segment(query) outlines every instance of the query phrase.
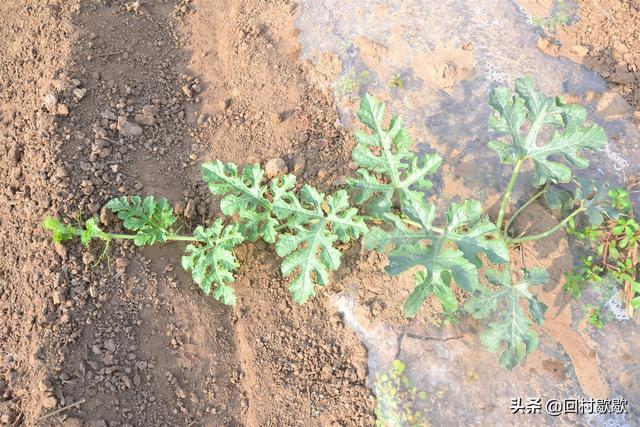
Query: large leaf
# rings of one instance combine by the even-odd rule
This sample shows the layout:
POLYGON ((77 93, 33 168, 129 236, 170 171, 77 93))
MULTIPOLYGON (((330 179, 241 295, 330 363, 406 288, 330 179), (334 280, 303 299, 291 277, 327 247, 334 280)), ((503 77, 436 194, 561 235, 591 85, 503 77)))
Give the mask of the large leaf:
POLYGON ((204 178, 213 193, 222 196, 221 207, 224 214, 237 216, 241 231, 249 241, 261 237, 267 242, 276 242, 276 252, 284 258, 280 269, 285 276, 295 275, 289 287, 297 303, 303 303, 315 294, 315 285, 325 286, 328 282, 329 272, 339 267, 341 253, 333 245, 338 240, 345 243, 360 236, 367 229, 362 218, 357 216, 357 209, 350 207, 348 195, 344 190, 327 197, 310 186, 303 186, 299 199, 294 192, 295 177, 291 175, 273 179, 270 183, 262 184, 263 172, 258 165, 246 166, 240 175, 235 165, 217 161, 203 164, 202 170, 204 178))
POLYGON ((516 80, 516 93, 512 95, 506 88, 500 87, 492 90, 489 103, 495 111, 489 118, 489 127, 502 136, 508 136, 512 141, 496 140, 489 141, 488 146, 496 151, 503 163, 512 164, 519 160, 531 160, 534 164, 534 185, 541 186, 548 182, 555 183, 568 183, 573 176, 570 167, 558 160, 562 158, 572 166, 578 168, 586 168, 589 163, 581 154, 584 150, 593 151, 603 148, 606 144, 606 135, 602 128, 594 124, 585 126, 586 111, 581 106, 565 104, 560 97, 547 97, 541 92, 537 90, 531 77, 523 77, 516 80), (544 145, 538 140, 543 131, 551 133, 548 141, 544 145))
POLYGON ((295 178, 292 174, 273 180, 270 186, 262 183, 264 172, 257 164, 245 166, 239 175, 237 165, 230 163, 225 164, 218 160, 204 163, 201 168, 204 181, 208 183, 209 187, 213 194, 224 196, 221 201, 220 206, 223 213, 230 216, 237 215, 240 220, 240 229, 249 241, 254 241, 261 237, 266 243, 274 243, 276 239, 278 222, 272 214, 272 208, 274 199, 295 186, 295 178))
POLYGON ((494 290, 483 287, 478 287, 478 292, 465 303, 465 310, 478 319, 484 319, 489 317, 498 310, 498 319, 488 325, 488 330, 481 335, 481 341, 486 348, 493 352, 503 351, 500 357, 500 365, 508 369, 512 369, 523 361, 527 355, 536 348, 538 341, 537 333, 531 328, 531 322, 519 303, 523 301, 527 303, 530 317, 538 324, 542 324, 547 307, 542 303, 530 292, 529 287, 546 283, 549 277, 545 270, 537 268, 530 270, 523 270, 523 280, 512 286, 511 276, 508 270, 500 271, 489 269, 486 274, 487 279, 498 289, 494 290))
POLYGON ((422 266, 426 269, 415 276, 416 287, 410 295, 404 305, 405 316, 414 316, 425 299, 433 293, 437 296, 445 310, 451 312, 458 307, 450 287, 452 281, 461 288, 467 291, 474 291, 478 284, 478 268, 482 263, 479 255, 483 252, 492 263, 507 263, 509 258, 508 249, 494 224, 481 217, 481 208, 479 202, 472 200, 451 204, 446 216, 446 226, 442 229, 434 226, 435 206, 426 204, 422 197, 410 197, 403 201, 402 211, 416 226, 409 229, 398 217, 388 214, 384 217, 393 227, 390 231, 374 227, 365 237, 365 246, 380 251, 393 247, 388 257, 389 261, 387 272, 396 275, 416 266, 422 266))
POLYGON ((395 197, 401 200, 413 194, 431 188, 432 182, 425 177, 435 172, 443 160, 438 154, 427 154, 420 158, 411 151, 412 140, 404 127, 401 117, 392 117, 388 128, 384 129, 383 120, 385 104, 376 100, 373 96, 366 94, 361 101, 358 117, 371 133, 357 131, 355 135, 357 145, 352 154, 353 161, 360 167, 357 171, 357 177, 348 179, 349 186, 356 191, 355 202, 359 204, 367 203, 369 215, 380 217, 391 209, 395 197))
POLYGON ((234 281, 233 272, 239 265, 232 251, 234 247, 244 240, 237 224, 225 226, 221 219, 216 219, 210 227, 206 228, 199 226, 195 229, 193 235, 198 243, 188 245, 182 258, 182 268, 191 273, 194 280, 205 294, 209 295, 213 289, 213 297, 227 305, 233 305, 236 301, 234 290, 228 284, 234 281))
POLYGON ((166 237, 170 234, 170 228, 176 220, 173 211, 166 198, 162 198, 156 201, 152 196, 146 196, 143 200, 138 196, 133 196, 129 197, 124 196, 110 200, 105 206, 116 213, 118 217, 123 221, 123 225, 126 229, 137 232, 134 242, 137 246, 151 245, 157 242, 162 243, 166 241, 166 237))
POLYGON ((273 210, 280 220, 284 221, 290 232, 281 234, 276 244, 276 252, 284 259, 281 266, 284 277, 295 275, 289 287, 295 301, 302 304, 315 294, 315 285, 325 286, 328 282, 329 272, 337 269, 340 265, 341 252, 333 246, 339 240, 344 243, 357 238, 368 230, 363 219, 357 216, 357 209, 350 208, 347 193, 343 190, 327 197, 311 186, 305 185, 300 192, 300 199, 290 192, 286 193, 274 203, 273 210))

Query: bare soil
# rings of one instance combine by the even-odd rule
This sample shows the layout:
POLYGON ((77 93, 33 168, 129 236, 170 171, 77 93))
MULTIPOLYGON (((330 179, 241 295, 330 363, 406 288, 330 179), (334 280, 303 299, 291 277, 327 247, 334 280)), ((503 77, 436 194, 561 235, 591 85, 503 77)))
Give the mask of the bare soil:
MULTIPOLYGON (((640 123, 640 2, 633 0, 578 0, 577 19, 568 26, 557 27, 557 33, 541 43, 542 49, 553 55, 560 54, 584 65, 598 73, 607 80, 613 92, 620 94, 623 100, 614 100, 619 105, 617 109, 622 110, 626 107, 629 115, 634 114, 637 123, 640 123)), ((544 12, 539 14, 544 16, 544 12)))
POLYGON ((200 179, 199 165, 203 160, 217 158, 242 164, 281 157, 307 179, 329 190, 347 172, 351 141, 338 127, 331 96, 308 83, 297 58, 299 49, 293 23, 299 5, 285 0, 266 3, 253 0, 212 1, 61 1, 33 2, 24 0, 0 4, 2 111, 2 155, 0 171, 4 185, 0 204, 1 246, 0 425, 19 425, 371 425, 374 400, 367 386, 366 350, 326 300, 300 307, 291 301, 274 252, 263 244, 247 245, 237 253, 243 266, 236 277, 240 304, 231 310, 202 295, 179 267, 180 244, 140 251, 127 244, 113 243, 108 250, 109 262, 99 261, 100 246, 88 251, 76 244, 54 247, 39 225, 46 214, 69 217, 98 215, 106 226, 113 221, 101 207, 112 197, 123 193, 165 196, 177 205, 186 229, 193 223, 209 222, 219 211, 200 179), (116 124, 119 116, 125 119, 136 136, 116 124), (66 405, 75 405, 43 420, 38 418, 66 405))

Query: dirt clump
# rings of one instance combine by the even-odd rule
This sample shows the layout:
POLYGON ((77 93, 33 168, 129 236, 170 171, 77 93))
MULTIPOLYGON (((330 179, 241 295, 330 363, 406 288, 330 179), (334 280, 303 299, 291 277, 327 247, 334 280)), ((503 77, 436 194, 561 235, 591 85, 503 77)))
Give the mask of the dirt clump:
POLYGON ((578 8, 578 19, 567 26, 558 27, 556 35, 545 46, 549 48, 555 46, 557 53, 581 63, 602 75, 610 84, 611 88, 617 91, 636 114, 636 118, 640 121, 640 5, 637 1, 615 0, 604 2, 596 0, 582 0, 577 2, 578 8))

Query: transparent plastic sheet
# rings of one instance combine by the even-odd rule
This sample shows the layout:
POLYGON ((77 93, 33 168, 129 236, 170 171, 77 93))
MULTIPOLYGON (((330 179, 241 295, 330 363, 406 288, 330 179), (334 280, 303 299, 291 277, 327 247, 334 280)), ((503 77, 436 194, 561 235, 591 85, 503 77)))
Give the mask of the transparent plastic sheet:
MULTIPOLYGON (((487 126, 489 91, 497 85, 512 85, 516 77, 529 73, 547 94, 568 94, 583 97, 588 91, 605 92, 607 85, 597 74, 565 58, 548 56, 536 46, 541 33, 518 3, 505 0, 370 0, 302 0, 302 10, 297 22, 303 47, 302 57, 320 65, 327 53, 340 60, 341 72, 324 83, 337 94, 344 127, 351 127, 359 96, 368 91, 389 102, 387 108, 402 116, 416 138, 418 152, 437 151, 444 157, 449 170, 459 174, 464 186, 455 187, 465 194, 457 194, 491 201, 498 189, 504 188, 510 172, 486 146, 490 138, 487 126)), ((607 391, 606 397, 586 394, 584 367, 573 365, 580 362, 542 327, 539 331, 540 344, 525 366, 509 372, 498 367, 497 357, 480 346, 477 329, 463 321, 461 325, 442 328, 413 321, 403 328, 380 324, 365 328, 356 317, 357 298, 347 292, 336 297, 335 301, 345 319, 369 348, 370 379, 385 371, 395 357, 407 363, 407 374, 419 389, 427 391, 428 397, 421 405, 432 424, 553 425, 581 422, 590 425, 637 425, 640 421, 638 410, 640 373, 636 363, 640 348, 637 320, 625 320, 619 313, 620 304, 615 295, 603 305, 615 314, 602 331, 592 329, 588 333, 595 355, 592 362, 607 391), (568 414, 557 417, 542 415, 511 415, 509 401, 518 397, 540 397, 543 402, 549 399, 623 398, 627 400, 629 413, 625 415, 590 415, 568 414)), ((593 163, 583 175, 617 184, 639 171, 640 133, 631 118, 607 119, 596 114, 596 103, 585 104, 592 119, 604 127, 609 137, 609 146, 591 159, 593 163)), ((454 196, 452 189, 441 177, 434 190, 443 192, 443 199, 454 196)), ((524 178, 513 194, 516 201, 529 189, 524 178)), ((579 314, 575 308, 572 327, 578 327, 579 314)))

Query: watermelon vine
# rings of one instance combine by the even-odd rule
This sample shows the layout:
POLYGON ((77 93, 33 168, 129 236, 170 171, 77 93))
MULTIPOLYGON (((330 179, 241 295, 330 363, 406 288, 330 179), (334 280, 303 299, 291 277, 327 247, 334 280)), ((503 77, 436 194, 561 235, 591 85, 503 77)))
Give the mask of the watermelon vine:
POLYGON ((494 109, 488 121, 497 138, 487 143, 503 163, 513 168, 495 220, 484 212, 480 201, 470 200, 450 204, 442 218, 429 199, 433 184, 429 179, 442 164, 442 158, 434 152, 420 157, 411 151, 412 141, 400 117, 393 117, 387 126, 384 120, 385 104, 368 95, 362 97, 358 117, 366 129, 355 133, 357 144, 351 156, 358 167, 354 177, 349 178, 345 188, 328 195, 305 183, 298 192, 293 174, 266 180, 262 168, 256 164, 239 169, 237 165, 216 160, 202 164, 202 176, 214 195, 221 197, 220 210, 230 220, 216 219, 210 227, 197 226, 191 235, 178 235, 174 227, 176 220, 168 200, 135 196, 114 198, 107 205, 118 217, 129 234, 112 233, 99 228, 96 217, 74 226, 48 216, 43 225, 58 243, 79 237, 86 247, 93 239, 107 242, 125 238, 140 246, 177 241, 189 241, 181 262, 204 293, 226 304, 235 304, 234 273, 239 265, 232 250, 243 242, 260 240, 275 245, 275 252, 282 258, 281 273, 289 279, 292 298, 301 305, 316 295, 317 287, 329 284, 331 273, 341 265, 344 245, 363 237, 367 249, 388 253, 387 273, 397 275, 418 267, 414 275, 415 287, 403 305, 406 316, 416 316, 427 297, 434 296, 448 314, 461 310, 478 319, 491 319, 480 340, 490 351, 500 352, 499 363, 511 370, 537 347, 538 337, 532 326, 543 322, 546 306, 538 301, 531 288, 548 282, 548 273, 541 269, 511 271, 510 251, 515 245, 547 237, 567 226, 583 220, 595 226, 619 218, 608 185, 574 176, 574 169, 585 169, 589 163, 583 153, 601 150, 607 142, 603 128, 586 122, 586 111, 582 106, 565 104, 560 97, 548 97, 536 89, 530 76, 516 80, 515 93, 502 86, 493 90, 488 103, 494 109), (526 214, 527 207, 540 198, 563 216, 557 225, 537 235, 522 235, 512 227, 515 217, 526 214), (508 218, 514 185, 525 163, 532 163, 534 195, 508 218), (468 294, 461 308, 454 294, 454 287, 468 294))

